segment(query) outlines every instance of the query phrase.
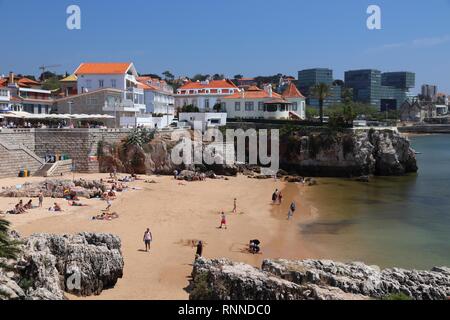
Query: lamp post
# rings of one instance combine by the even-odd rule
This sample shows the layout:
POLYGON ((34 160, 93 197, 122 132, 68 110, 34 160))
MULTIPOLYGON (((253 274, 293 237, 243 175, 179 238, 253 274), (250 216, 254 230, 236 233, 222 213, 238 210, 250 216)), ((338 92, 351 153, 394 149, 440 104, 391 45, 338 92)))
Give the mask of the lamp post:
POLYGON ((73 124, 72 120, 73 122, 72 117, 72 106, 74 102, 70 100, 68 103, 69 107, 70 120, 70 124, 71 128, 73 124))

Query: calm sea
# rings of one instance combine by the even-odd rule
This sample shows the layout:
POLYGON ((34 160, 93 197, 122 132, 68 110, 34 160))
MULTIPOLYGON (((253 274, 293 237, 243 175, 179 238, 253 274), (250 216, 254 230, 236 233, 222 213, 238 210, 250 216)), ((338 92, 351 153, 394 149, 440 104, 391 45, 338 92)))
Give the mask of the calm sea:
POLYGON ((414 149, 421 153, 418 157, 420 173, 403 177, 377 178, 368 184, 339 179, 323 179, 308 202, 313 203, 310 215, 319 212, 317 221, 300 225, 302 235, 310 247, 323 251, 324 257, 347 261, 357 260, 383 267, 428 268, 435 266, 450 266, 450 135, 432 135, 411 138, 414 149))

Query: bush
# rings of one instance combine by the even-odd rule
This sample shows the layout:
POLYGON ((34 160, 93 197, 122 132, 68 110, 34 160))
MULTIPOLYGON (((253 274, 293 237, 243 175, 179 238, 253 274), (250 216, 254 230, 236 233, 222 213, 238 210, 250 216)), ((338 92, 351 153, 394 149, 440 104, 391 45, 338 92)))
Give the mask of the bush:
POLYGON ((396 293, 398 294, 394 294, 388 295, 382 298, 382 300, 397 301, 409 301, 413 300, 411 297, 403 293, 396 293))

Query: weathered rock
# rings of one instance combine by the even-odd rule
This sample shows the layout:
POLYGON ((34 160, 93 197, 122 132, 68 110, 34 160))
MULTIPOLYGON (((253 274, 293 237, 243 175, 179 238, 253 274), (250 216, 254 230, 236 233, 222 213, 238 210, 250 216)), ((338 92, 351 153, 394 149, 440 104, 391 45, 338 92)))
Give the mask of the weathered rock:
POLYGON ((280 163, 282 168, 290 172, 295 172, 300 175, 311 176, 328 176, 349 177, 373 175, 385 176, 396 175, 403 175, 418 170, 414 151, 411 148, 409 140, 398 133, 391 130, 376 130, 372 129, 333 133, 325 132, 307 133, 295 132, 280 142, 280 163))
POLYGON ((193 279, 190 294, 190 300, 331 300, 366 299, 366 297, 348 294, 337 288, 333 288, 329 289, 318 285, 300 285, 285 280, 266 272, 245 264, 239 263, 233 263, 225 259, 217 260, 208 260, 200 258, 196 261, 192 275, 193 279))
POLYGON ((381 271, 379 267, 373 266, 367 266, 362 263, 350 263, 346 264, 325 260, 309 260, 299 261, 277 260, 265 260, 261 269, 285 280, 293 282, 300 285, 309 283, 326 285, 332 287, 338 288, 347 293, 358 294, 375 298, 382 298, 394 294, 404 294, 415 300, 445 300, 450 294, 450 269, 446 268, 435 268, 431 271, 423 271, 396 269, 388 269, 381 271))
POLYGON ((105 289, 112 288, 123 274, 123 258, 120 250, 121 242, 118 237, 108 234, 81 233, 77 235, 60 235, 37 234, 23 240, 22 253, 15 265, 15 276, 6 281, 4 275, 0 271, 0 288, 6 287, 4 291, 8 291, 11 299, 46 300, 64 300, 66 292, 81 296, 98 295, 105 289))
POLYGON ((380 299, 397 294, 402 294, 417 300, 446 300, 450 293, 450 269, 442 267, 427 271, 392 269, 381 270, 375 266, 367 266, 362 263, 351 263, 347 264, 324 260, 309 260, 299 261, 277 260, 264 260, 261 270, 242 263, 233 263, 226 259, 214 260, 198 259, 194 265, 190 290, 190 299, 237 300, 349 300, 380 299))

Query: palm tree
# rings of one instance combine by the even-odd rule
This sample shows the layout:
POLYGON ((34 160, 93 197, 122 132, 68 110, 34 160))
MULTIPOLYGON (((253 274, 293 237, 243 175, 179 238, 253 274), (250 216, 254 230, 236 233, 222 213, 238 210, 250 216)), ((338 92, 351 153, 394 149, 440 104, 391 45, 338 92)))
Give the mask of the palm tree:
MULTIPOLYGON (((0 258, 12 259, 16 259, 18 254, 20 250, 18 246, 20 242, 13 240, 11 240, 8 234, 10 224, 7 220, 0 219, 0 258)), ((6 266, 1 263, 0 264, 0 268, 5 268, 8 266, 6 266)))
POLYGON ((331 91, 330 86, 324 83, 319 83, 311 88, 311 95, 315 98, 319 100, 320 116, 320 121, 323 125, 324 111, 324 100, 331 95, 331 91))

